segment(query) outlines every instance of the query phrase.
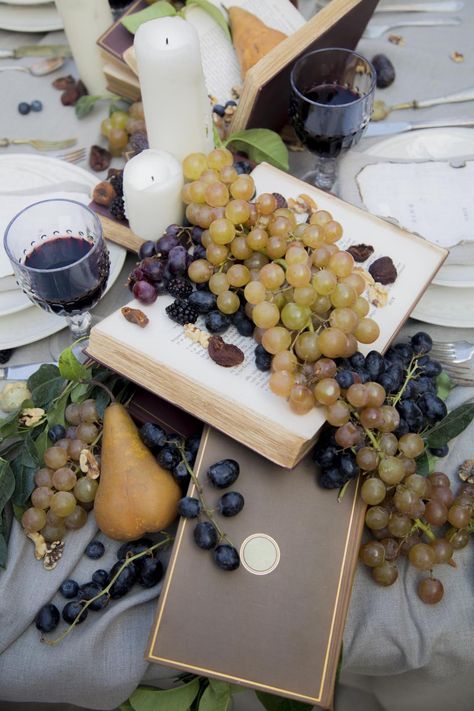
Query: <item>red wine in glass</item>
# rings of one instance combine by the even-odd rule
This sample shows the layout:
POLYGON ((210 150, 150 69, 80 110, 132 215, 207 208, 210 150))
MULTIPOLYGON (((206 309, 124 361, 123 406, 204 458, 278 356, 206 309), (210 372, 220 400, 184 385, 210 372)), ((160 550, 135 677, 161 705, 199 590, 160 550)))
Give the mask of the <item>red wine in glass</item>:
POLYGON ((77 314, 90 309, 98 302, 106 287, 110 264, 107 250, 95 250, 97 254, 92 254, 94 245, 90 240, 79 236, 62 235, 37 244, 25 258, 24 263, 30 270, 39 270, 30 272, 30 288, 35 295, 37 302, 57 315, 77 314), (74 269, 66 269, 74 264, 74 269), (89 259, 83 259, 88 255, 89 259))
POLYGON ((358 142, 363 134, 371 116, 375 83, 375 73, 370 63, 358 54, 344 49, 334 48, 312 52, 300 58, 293 68, 291 75, 291 95, 289 113, 296 132, 301 141, 318 158, 314 179, 315 186, 330 190, 336 178, 336 159, 358 142))

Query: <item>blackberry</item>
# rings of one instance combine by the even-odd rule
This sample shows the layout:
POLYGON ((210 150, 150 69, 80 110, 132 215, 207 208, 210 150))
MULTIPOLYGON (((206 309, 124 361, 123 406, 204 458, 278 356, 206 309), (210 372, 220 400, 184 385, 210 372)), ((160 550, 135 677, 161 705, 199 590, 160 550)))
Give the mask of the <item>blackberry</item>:
POLYGON ((2 365, 8 362, 12 354, 14 349, 3 349, 5 350, 0 350, 0 364, 2 365))
POLYGON ((191 306, 185 299, 177 299, 165 309, 170 319, 182 325, 189 323, 195 323, 198 317, 198 313, 196 309, 191 306))
POLYGON ((109 211, 114 218, 120 221, 126 221, 125 211, 123 198, 121 196, 117 196, 111 203, 109 207, 109 211))
POLYGON ((175 277, 168 282, 167 289, 168 293, 175 298, 180 299, 186 299, 190 295, 193 290, 191 283, 187 279, 180 277, 175 277))
POLYGON ((122 197, 123 195, 123 172, 119 172, 119 173, 112 175, 109 181, 114 189, 117 196, 122 197))

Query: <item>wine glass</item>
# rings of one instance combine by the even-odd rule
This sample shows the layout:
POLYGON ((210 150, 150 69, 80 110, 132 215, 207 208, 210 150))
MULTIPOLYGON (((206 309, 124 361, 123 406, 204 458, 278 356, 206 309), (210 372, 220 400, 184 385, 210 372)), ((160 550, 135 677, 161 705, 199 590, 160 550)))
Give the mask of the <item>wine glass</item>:
POLYGON ((312 180, 316 186, 329 191, 334 185, 337 175, 337 161, 340 155, 348 150, 359 141, 369 122, 372 112, 376 81, 375 71, 370 62, 356 52, 340 48, 328 48, 314 51, 304 55, 294 64, 291 74, 290 116, 299 139, 317 158, 315 170, 303 177, 306 181, 312 180))
POLYGON ((88 334, 91 323, 90 309, 99 301, 106 287, 110 266, 109 255, 103 238, 100 220, 96 214, 79 202, 63 199, 48 199, 33 204, 25 208, 13 218, 7 227, 4 238, 4 247, 13 267, 18 285, 31 300, 45 310, 65 317, 75 339, 88 334))

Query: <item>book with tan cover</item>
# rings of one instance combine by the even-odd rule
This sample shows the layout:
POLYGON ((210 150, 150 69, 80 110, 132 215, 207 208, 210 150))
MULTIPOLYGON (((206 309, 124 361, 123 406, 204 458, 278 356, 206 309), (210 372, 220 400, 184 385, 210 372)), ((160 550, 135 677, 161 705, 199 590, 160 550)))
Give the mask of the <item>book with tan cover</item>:
POLYGON ((211 552, 198 549, 193 540, 194 520, 182 519, 179 525, 148 646, 148 660, 197 675, 211 677, 326 708, 331 706, 342 637, 363 524, 364 506, 357 492, 358 483, 353 481, 339 504, 336 492, 320 489, 315 480, 315 464, 307 457, 292 472, 278 467, 215 430, 207 428, 204 432, 195 468, 207 502, 214 507, 222 491, 211 486, 206 473, 211 464, 223 458, 232 458, 240 464, 240 476, 231 488, 241 493, 246 501, 243 510, 233 518, 219 518, 219 523, 240 554, 241 564, 237 571, 221 571, 214 563, 211 552))

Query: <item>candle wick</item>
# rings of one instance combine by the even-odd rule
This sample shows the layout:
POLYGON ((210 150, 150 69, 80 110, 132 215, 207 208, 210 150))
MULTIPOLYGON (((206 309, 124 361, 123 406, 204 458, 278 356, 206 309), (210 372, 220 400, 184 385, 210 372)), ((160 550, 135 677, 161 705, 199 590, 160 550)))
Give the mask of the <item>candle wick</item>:
POLYGON ((154 177, 152 174, 151 179, 153 181, 154 181, 154 177))
POLYGON ((168 39, 166 36, 166 45, 168 45, 169 44, 168 39))

